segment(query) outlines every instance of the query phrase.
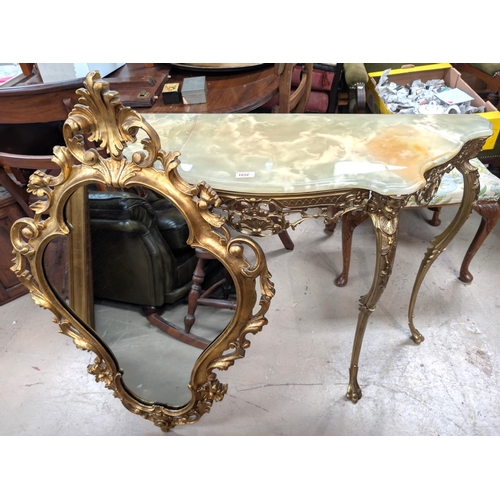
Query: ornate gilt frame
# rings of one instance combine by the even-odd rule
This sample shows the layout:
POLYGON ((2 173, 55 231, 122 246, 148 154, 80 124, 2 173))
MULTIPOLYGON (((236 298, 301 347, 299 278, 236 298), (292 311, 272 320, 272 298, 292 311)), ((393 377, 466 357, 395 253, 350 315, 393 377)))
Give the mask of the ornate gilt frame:
POLYGON ((204 414, 210 411, 213 401, 221 401, 228 388, 218 380, 214 370, 226 370, 238 359, 243 357, 250 344, 246 337, 249 333, 257 334, 267 322, 265 316, 274 293, 274 288, 263 251, 254 241, 246 237, 231 238, 226 225, 226 218, 213 212, 213 208, 219 206, 221 201, 216 192, 203 182, 195 186, 187 183, 180 177, 177 170, 180 152, 163 152, 157 132, 136 111, 122 105, 118 93, 109 89, 109 84, 101 79, 98 72, 92 72, 86 78, 83 89, 78 90, 79 102, 70 113, 63 128, 66 147, 55 147, 53 160, 61 169, 59 176, 52 176, 37 170, 31 177, 27 190, 43 199, 31 205, 35 214, 34 218, 22 218, 15 222, 10 232, 15 256, 12 269, 24 285, 28 288, 35 303, 53 312, 62 333, 71 337, 78 348, 94 352, 97 356, 93 364, 88 366, 88 371, 114 393, 128 410, 149 420, 166 432, 175 426, 194 423, 204 414), (169 200, 181 211, 188 223, 190 235, 187 244, 209 251, 226 266, 233 279, 236 290, 237 306, 233 318, 222 334, 203 351, 195 363, 189 384, 192 400, 182 408, 175 408, 156 403, 143 401, 127 390, 122 381, 122 373, 113 355, 95 332, 66 307, 53 291, 44 273, 42 257, 46 246, 54 237, 70 235, 70 228, 65 220, 64 208, 71 195, 90 183, 101 183, 114 188, 127 188, 137 186, 152 189, 169 200), (123 154, 126 144, 135 141, 140 128, 149 138, 142 141, 143 151, 133 153, 130 161, 123 154), (244 247, 253 251, 253 264, 244 256, 244 247), (106 157, 89 144, 88 140, 106 151, 106 157), (257 279, 260 287, 259 308, 255 307, 257 303, 257 279))

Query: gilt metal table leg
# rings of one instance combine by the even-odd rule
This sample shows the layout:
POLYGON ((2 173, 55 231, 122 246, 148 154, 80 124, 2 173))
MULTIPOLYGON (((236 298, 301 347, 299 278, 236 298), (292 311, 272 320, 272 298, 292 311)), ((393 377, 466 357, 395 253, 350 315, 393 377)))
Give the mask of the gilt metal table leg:
POLYGON ((357 380, 359 358, 363 339, 369 316, 375 309, 377 303, 387 285, 392 269, 397 245, 399 213, 401 208, 406 204, 408 197, 392 198, 374 194, 367 204, 367 211, 373 222, 376 236, 376 263, 374 276, 371 288, 368 293, 360 298, 359 316, 354 341, 350 369, 350 378, 346 396, 350 400, 355 404, 361 398, 362 393, 357 380))
POLYGON ((416 301, 420 287, 428 271, 433 263, 446 247, 453 239, 470 215, 479 192, 479 175, 477 169, 467 161, 456 165, 457 169, 462 173, 464 181, 464 192, 461 204, 453 220, 443 233, 438 236, 431 242, 431 246, 427 250, 419 268, 411 295, 408 316, 409 327, 411 332, 411 338, 416 344, 420 344, 424 339, 423 335, 414 327, 414 310, 416 301))

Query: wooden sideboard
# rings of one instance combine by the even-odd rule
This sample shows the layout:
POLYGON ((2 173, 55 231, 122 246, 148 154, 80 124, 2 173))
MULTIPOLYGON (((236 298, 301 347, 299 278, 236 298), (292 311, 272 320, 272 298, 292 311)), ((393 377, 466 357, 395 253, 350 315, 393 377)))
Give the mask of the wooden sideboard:
POLYGON ((10 239, 10 228, 14 221, 25 215, 13 198, 9 195, 5 189, 0 186, 0 306, 29 292, 11 270, 13 256, 12 251, 12 245, 10 239))

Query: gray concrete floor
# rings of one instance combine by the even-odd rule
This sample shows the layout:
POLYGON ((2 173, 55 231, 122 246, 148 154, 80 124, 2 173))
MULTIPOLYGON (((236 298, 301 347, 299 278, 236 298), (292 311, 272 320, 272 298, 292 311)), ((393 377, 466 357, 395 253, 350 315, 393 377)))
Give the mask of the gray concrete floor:
POLYGON ((406 210, 401 217, 400 238, 393 274, 376 310, 370 318, 361 354, 359 380, 364 396, 356 406, 345 399, 352 342, 355 328, 358 298, 370 288, 373 271, 375 239, 369 222, 358 228, 354 238, 350 283, 342 290, 332 284, 341 267, 340 230, 328 237, 320 220, 307 221, 290 234, 296 244, 294 252, 285 251, 277 237, 261 239, 277 291, 267 315, 270 323, 257 336, 250 338, 252 344, 244 358, 218 377, 229 386, 227 396, 195 425, 179 427, 166 434, 147 421, 127 411, 112 393, 85 371, 95 355, 76 349, 70 339, 59 334, 51 313, 34 305, 28 295, 0 307, 0 435, 209 435, 376 435, 380 436, 441 435, 500 435, 500 341, 499 330, 500 308, 500 223, 492 232, 470 266, 475 281, 467 286, 457 279, 461 261, 481 220, 474 212, 457 237, 429 271, 417 301, 415 324, 426 339, 419 347, 410 340, 406 314, 414 277, 430 240, 441 231, 452 218, 456 208, 443 209, 443 226, 435 229, 425 222, 428 210, 406 210))

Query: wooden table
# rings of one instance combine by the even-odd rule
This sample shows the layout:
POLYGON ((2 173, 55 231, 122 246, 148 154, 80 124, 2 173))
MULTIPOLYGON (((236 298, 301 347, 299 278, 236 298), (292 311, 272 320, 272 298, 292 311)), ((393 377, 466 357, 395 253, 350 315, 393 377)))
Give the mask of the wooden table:
POLYGON ((143 64, 129 63, 104 79, 110 82, 111 89, 118 89, 124 102, 119 86, 112 80, 119 79, 126 81, 138 81, 142 76, 151 72, 158 81, 168 74, 168 83, 180 83, 181 89, 184 78, 200 76, 205 76, 207 83, 207 102, 203 104, 187 105, 183 103, 164 105, 161 94, 163 84, 159 90, 158 97, 152 106, 138 110, 150 113, 238 113, 252 111, 267 102, 279 91, 279 76, 273 63, 262 64, 245 68, 214 70, 215 69, 197 70, 169 64, 156 64, 152 67, 147 67, 143 64))
POLYGON ((252 111, 267 102, 278 92, 279 80, 274 64, 265 64, 246 69, 218 71, 194 71, 170 66, 170 83, 182 83, 185 77, 206 76, 207 84, 207 102, 203 104, 188 105, 180 104, 164 105, 160 97, 148 112, 157 113, 238 113, 252 111))
MULTIPOLYGON (((231 113, 252 111, 268 101, 279 91, 279 77, 273 63, 262 64, 245 68, 227 69, 217 71, 210 69, 205 71, 188 69, 168 64, 157 64, 150 66, 140 63, 128 63, 104 78, 110 83, 111 89, 119 91, 123 104, 152 113, 231 113), (161 91, 165 82, 182 83, 185 77, 206 76, 207 82, 207 103, 192 105, 177 104, 165 105, 162 100, 161 91)), ((29 95, 39 94, 42 98, 44 93, 58 90, 61 94, 61 101, 65 98, 75 100, 75 90, 83 86, 83 78, 57 83, 43 84, 39 75, 36 74, 22 79, 14 86, 0 89, 0 94, 11 98, 23 100, 29 95)), ((12 123, 25 123, 26 117, 14 117, 12 123)), ((20 114, 27 108, 20 102, 20 114)), ((36 107, 43 106, 43 102, 38 102, 36 107)), ((41 121, 50 121, 45 116, 41 121)), ((42 108, 44 114, 48 111, 42 108)))

